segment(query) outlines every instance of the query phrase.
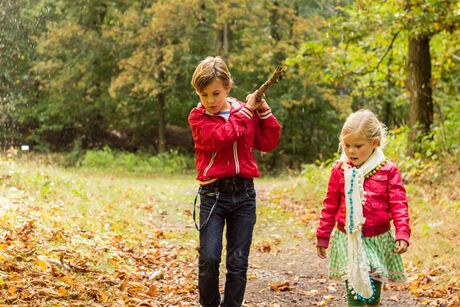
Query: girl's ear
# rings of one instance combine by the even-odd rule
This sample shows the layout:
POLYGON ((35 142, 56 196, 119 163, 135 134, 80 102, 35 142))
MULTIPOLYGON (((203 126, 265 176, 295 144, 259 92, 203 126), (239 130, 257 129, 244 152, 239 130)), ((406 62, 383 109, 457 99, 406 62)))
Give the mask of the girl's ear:
POLYGON ((381 143, 380 139, 373 139, 372 142, 373 147, 375 148, 380 146, 381 144, 381 143))

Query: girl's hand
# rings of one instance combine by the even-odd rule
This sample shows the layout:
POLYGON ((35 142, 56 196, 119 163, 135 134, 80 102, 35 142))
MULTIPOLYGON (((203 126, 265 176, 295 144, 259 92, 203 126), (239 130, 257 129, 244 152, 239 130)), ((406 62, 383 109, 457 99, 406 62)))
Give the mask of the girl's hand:
POLYGON ((326 248, 322 247, 317 247, 317 255, 322 259, 326 259, 327 255, 326 252, 326 248))
POLYGON ((396 245, 397 249, 394 252, 394 253, 401 254, 406 252, 408 247, 408 243, 406 241, 402 240, 398 240, 396 241, 396 245))

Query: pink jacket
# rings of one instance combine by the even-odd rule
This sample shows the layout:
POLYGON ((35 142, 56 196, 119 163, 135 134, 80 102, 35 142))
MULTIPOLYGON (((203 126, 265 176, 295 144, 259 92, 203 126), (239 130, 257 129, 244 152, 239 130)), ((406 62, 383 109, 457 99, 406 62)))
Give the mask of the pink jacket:
MULTIPOLYGON (((379 169, 376 173, 364 181, 364 189, 366 192, 366 201, 363 209, 363 213, 366 220, 363 229, 363 235, 367 237, 379 235, 390 230, 390 222, 393 218, 395 229, 395 239, 409 241, 411 230, 410 231, 407 199, 401 176, 395 164, 388 160, 385 165, 379 169)), ((323 208, 321 212, 320 223, 316 233, 318 247, 328 247, 331 233, 337 223, 338 229, 345 233, 345 223, 346 211, 344 187, 344 174, 341 165, 342 162, 337 162, 332 169, 329 181, 327 194, 323 202, 323 208)))
POLYGON ((192 109, 188 119, 192 132, 195 147, 196 157, 197 179, 202 182, 204 181, 237 175, 248 178, 258 177, 260 174, 256 162, 254 154, 255 149, 266 152, 271 151, 276 148, 279 140, 281 127, 277 120, 272 114, 270 109, 254 112, 245 107, 245 104, 234 98, 226 98, 232 104, 228 121, 221 116, 208 113, 201 104, 192 109))

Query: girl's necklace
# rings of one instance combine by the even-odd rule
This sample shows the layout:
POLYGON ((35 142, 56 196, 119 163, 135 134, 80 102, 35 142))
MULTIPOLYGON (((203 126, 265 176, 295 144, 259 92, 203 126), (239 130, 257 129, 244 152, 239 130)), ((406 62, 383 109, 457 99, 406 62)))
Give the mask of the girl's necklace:
POLYGON ((381 163, 368 173, 364 176, 366 179, 370 177, 379 171, 380 169, 381 168, 386 164, 387 160, 386 158, 385 160, 381 162, 381 163))

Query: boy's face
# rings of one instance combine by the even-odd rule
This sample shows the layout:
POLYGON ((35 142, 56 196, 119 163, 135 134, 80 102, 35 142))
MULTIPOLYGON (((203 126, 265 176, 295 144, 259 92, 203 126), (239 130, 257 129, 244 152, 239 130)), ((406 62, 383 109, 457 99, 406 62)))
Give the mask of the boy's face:
POLYGON ((355 166, 359 166, 366 162, 372 153, 373 153, 374 149, 378 147, 378 141, 374 140, 370 140, 358 134, 354 133, 351 133, 345 136, 344 135, 342 142, 343 149, 346 155, 351 162, 355 166))
POLYGON ((230 105, 226 100, 227 95, 231 88, 225 88, 220 80, 215 79, 207 86, 201 91, 196 91, 201 103, 205 108, 209 112, 215 114, 225 110, 230 109, 230 105))

